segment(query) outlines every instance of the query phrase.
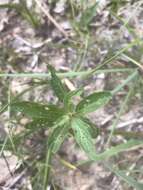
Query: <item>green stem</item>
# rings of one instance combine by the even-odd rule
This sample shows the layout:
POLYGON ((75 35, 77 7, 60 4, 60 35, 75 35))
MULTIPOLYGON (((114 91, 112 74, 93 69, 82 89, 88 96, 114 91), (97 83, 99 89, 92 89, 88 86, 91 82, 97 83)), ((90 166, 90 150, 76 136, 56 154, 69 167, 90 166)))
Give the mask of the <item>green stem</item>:
MULTIPOLYGON (((0 73, 0 77, 4 77, 19 78, 27 77, 30 78, 44 78, 42 77, 46 78, 50 77, 50 73, 0 73)), ((95 70, 93 68, 92 70, 82 71, 77 71, 79 72, 73 71, 71 71, 63 73, 58 73, 57 71, 57 76, 60 77, 67 77, 71 78, 87 75, 91 73, 91 72, 95 70)), ((131 68, 118 68, 116 69, 104 69, 95 71, 94 74, 107 73, 125 72, 131 72, 135 70, 131 68)))
POLYGON ((138 138, 139 140, 139 138, 143 139, 143 132, 137 132, 127 131, 119 130, 115 130, 114 133, 114 135, 119 135, 123 136, 127 138, 138 138))
POLYGON ((135 70, 122 84, 117 86, 113 91, 112 89, 112 95, 114 95, 118 92, 126 85, 131 81, 136 78, 134 77, 137 77, 138 73, 138 72, 139 71, 135 70))
MULTIPOLYGON (((11 102, 13 102, 14 103, 18 98, 22 96, 26 93, 41 85, 46 85, 44 84, 37 84, 33 86, 26 89, 13 98, 11 98, 11 102)), ((1 114, 6 111, 8 107, 10 104, 8 103, 1 108, 0 109, 0 114, 1 114)))
MULTIPOLYGON (((119 129, 114 129, 113 134, 114 135, 120 135, 126 138, 143 139, 143 132, 138 132, 126 131, 119 129)), ((111 130, 105 129, 101 129, 99 130, 107 135, 109 133, 111 133, 111 130)))
POLYGON ((49 178, 51 167, 52 154, 52 150, 51 147, 48 147, 46 158, 45 164, 44 177, 43 184, 44 190, 47 190, 47 187, 49 182, 49 178))

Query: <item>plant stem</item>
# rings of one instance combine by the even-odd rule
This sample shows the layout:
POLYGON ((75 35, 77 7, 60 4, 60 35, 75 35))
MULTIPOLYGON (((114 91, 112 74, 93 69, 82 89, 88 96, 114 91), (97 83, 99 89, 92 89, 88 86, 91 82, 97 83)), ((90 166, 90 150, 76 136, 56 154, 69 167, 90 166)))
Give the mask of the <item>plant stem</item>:
MULTIPOLYGON (((115 129, 113 133, 115 135, 120 135, 126 138, 130 138, 143 139, 143 132, 137 132, 127 131, 119 129, 115 129)), ((111 130, 101 129, 102 132, 106 134, 109 133, 111 133, 111 130)))
MULTIPOLYGON (((17 78, 21 78, 25 77, 30 78, 44 78, 42 77, 46 78, 50 77, 50 74, 48 73, 0 73, 0 77, 4 77, 17 78)), ((71 71, 63 73, 57 73, 57 76, 60 77, 67 77, 72 78, 81 76, 85 76, 93 72, 95 70, 93 69, 85 71, 71 71)), ((118 68, 116 69, 108 69, 96 70, 94 73, 94 74, 107 73, 125 72, 131 72, 135 70, 131 68, 118 68)))
POLYGON ((48 147, 46 158, 45 165, 44 175, 43 186, 44 188, 42 189, 47 190, 47 188, 49 181, 49 177, 51 168, 50 164, 51 166, 52 155, 52 151, 51 147, 48 147))

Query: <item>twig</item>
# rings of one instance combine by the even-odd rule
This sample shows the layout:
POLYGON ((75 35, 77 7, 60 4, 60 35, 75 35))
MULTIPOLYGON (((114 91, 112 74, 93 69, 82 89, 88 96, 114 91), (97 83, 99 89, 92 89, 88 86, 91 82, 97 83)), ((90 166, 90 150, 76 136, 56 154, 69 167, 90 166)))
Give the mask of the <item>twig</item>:
POLYGON ((120 128, 128 127, 127 126, 135 124, 142 124, 143 122, 143 117, 139 118, 136 118, 125 122, 121 123, 118 125, 117 126, 118 130, 120 128))
POLYGON ((40 0, 35 0, 36 4, 38 5, 41 10, 48 18, 55 26, 67 39, 68 37, 68 36, 64 29, 60 26, 57 22, 50 14, 44 7, 45 6, 42 6, 40 2, 38 1, 40 0))
POLYGON ((18 184, 18 180, 19 182, 26 173, 27 171, 27 167, 24 171, 23 170, 21 174, 20 174, 16 177, 15 177, 9 186, 9 188, 12 188, 17 182, 18 184))

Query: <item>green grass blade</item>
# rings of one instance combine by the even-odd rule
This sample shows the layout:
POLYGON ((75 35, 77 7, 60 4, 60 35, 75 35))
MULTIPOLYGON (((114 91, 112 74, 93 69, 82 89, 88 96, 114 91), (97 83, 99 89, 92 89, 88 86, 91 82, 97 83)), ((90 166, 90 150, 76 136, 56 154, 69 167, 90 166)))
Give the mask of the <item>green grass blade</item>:
MULTIPOLYGON (((71 78, 75 77, 84 76, 90 74, 93 70, 95 74, 105 73, 109 73, 124 72, 131 72, 135 69, 129 68, 118 68, 116 69, 106 69, 98 70, 94 71, 94 69, 86 71, 73 71, 62 73, 58 73, 57 71, 57 76, 60 77, 67 77, 71 78)), ((50 76, 50 74, 48 73, 0 73, 0 77, 4 77, 19 78, 27 77, 30 78, 49 78, 50 76)))
POLYGON ((137 66, 142 70, 143 70, 143 64, 140 63, 131 57, 124 53, 122 56, 132 63, 137 66))
POLYGON ((137 190, 143 190, 143 183, 140 183, 136 181, 133 177, 129 176, 127 176, 125 172, 120 170, 114 169, 110 164, 106 165, 108 164, 104 165, 114 173, 117 175, 115 176, 117 176, 127 183, 129 184, 129 186, 133 187, 137 190))
POLYGON ((102 68, 104 66, 110 63, 111 65, 112 61, 113 61, 123 54, 124 52, 131 48, 135 45, 140 44, 142 44, 142 41, 140 39, 136 39, 130 43, 125 47, 120 49, 121 50, 116 51, 112 57, 104 61, 103 62, 103 63, 98 66, 94 69, 88 74, 86 75, 90 76, 98 70, 102 68))
POLYGON ((143 146, 143 141, 139 140, 130 140, 125 143, 120 144, 115 146, 116 147, 112 147, 102 153, 98 154, 97 158, 95 158, 95 160, 98 159, 96 160, 102 161, 103 159, 107 159, 113 156, 115 156, 122 152, 137 148, 143 146))
POLYGON ((126 85, 128 85, 128 83, 136 78, 138 74, 138 72, 135 68, 135 71, 130 75, 129 76, 126 80, 125 79, 123 83, 119 85, 113 90, 112 89, 112 93, 111 91, 112 95, 114 95, 118 92, 126 85))
POLYGON ((108 138, 106 145, 109 145, 113 135, 114 135, 115 129, 117 125, 121 115, 122 115, 126 107, 131 94, 133 90, 133 86, 131 86, 130 89, 125 98, 123 101, 124 102, 120 105, 120 109, 118 113, 117 112, 117 117, 113 122, 111 129, 111 131, 108 138))

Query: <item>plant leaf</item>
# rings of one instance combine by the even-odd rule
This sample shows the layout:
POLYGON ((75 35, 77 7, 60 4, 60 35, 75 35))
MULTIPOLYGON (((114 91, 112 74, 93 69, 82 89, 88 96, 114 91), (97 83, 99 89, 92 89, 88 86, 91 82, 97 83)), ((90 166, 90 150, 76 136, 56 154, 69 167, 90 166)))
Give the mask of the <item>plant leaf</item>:
POLYGON ((116 176, 117 176, 126 182, 131 186, 135 188, 137 190, 143 190, 143 183, 140 183, 136 181, 133 177, 129 176, 127 176, 125 172, 121 170, 118 170, 114 168, 108 163, 108 165, 106 164, 105 166, 111 170, 112 172, 116 174, 116 176))
POLYGON ((104 105, 108 103, 112 96, 110 92, 106 91, 101 91, 103 92, 96 92, 86 97, 82 100, 79 103, 76 108, 76 111, 81 113, 84 114, 89 113, 95 111, 100 108, 104 106, 104 105))
POLYGON ((92 159, 93 159, 95 155, 96 157, 95 149, 94 145, 92 141, 92 138, 88 129, 89 128, 88 124, 84 122, 84 121, 79 118, 73 118, 71 125, 74 132, 74 135, 76 140, 79 145, 86 153, 88 157, 92 159))
POLYGON ((122 171, 117 170, 113 172, 123 180, 127 182, 129 185, 133 187, 137 190, 143 190, 143 183, 140 183, 136 181, 133 177, 129 176, 128 176, 122 171))
POLYGON ((48 69, 50 70, 51 76, 51 85, 55 93, 55 94, 59 99, 59 100, 63 102, 66 92, 66 90, 64 86, 59 78, 56 74, 56 72, 54 68, 50 65, 48 65, 48 69))
POLYGON ((143 141, 137 140, 130 140, 125 143, 122 143, 113 147, 110 148, 102 153, 98 154, 96 158, 95 159, 101 160, 110 158, 110 157, 118 155, 120 152, 128 151, 128 150, 137 148, 143 145, 143 141))
POLYGON ((55 118, 52 122, 52 119, 48 120, 50 119, 44 118, 39 118, 41 119, 37 118, 39 119, 34 119, 34 120, 26 124, 25 128, 27 129, 31 129, 35 130, 41 128, 52 127, 54 122, 55 122, 55 118))
POLYGON ((53 131, 48 140, 48 144, 50 148, 51 148, 53 153, 55 154, 59 149, 61 145, 67 136, 69 131, 69 127, 68 123, 65 123, 64 125, 56 127, 53 131))
POLYGON ((64 114, 64 110, 60 108, 59 108, 55 105, 44 105, 39 103, 33 102, 24 101, 22 102, 15 102, 11 104, 11 111, 18 112, 20 112, 24 114, 29 117, 34 118, 47 118, 47 120, 52 121, 53 121, 64 114))
POLYGON ((96 138, 99 134, 100 131, 99 128, 97 128, 95 124, 92 123, 89 119, 84 117, 84 118, 81 119, 86 123, 87 123, 88 128, 89 132, 92 137, 92 138, 96 138))
POLYGON ((136 149, 143 146, 143 141, 139 140, 130 140, 125 143, 122 143, 113 147, 110 148, 106 150, 101 153, 97 154, 96 155, 95 153, 91 159, 87 161, 83 161, 82 164, 85 164, 90 163, 94 161, 99 162, 104 162, 102 161, 108 159, 113 156, 117 156, 119 153, 131 150, 132 149, 136 149))

